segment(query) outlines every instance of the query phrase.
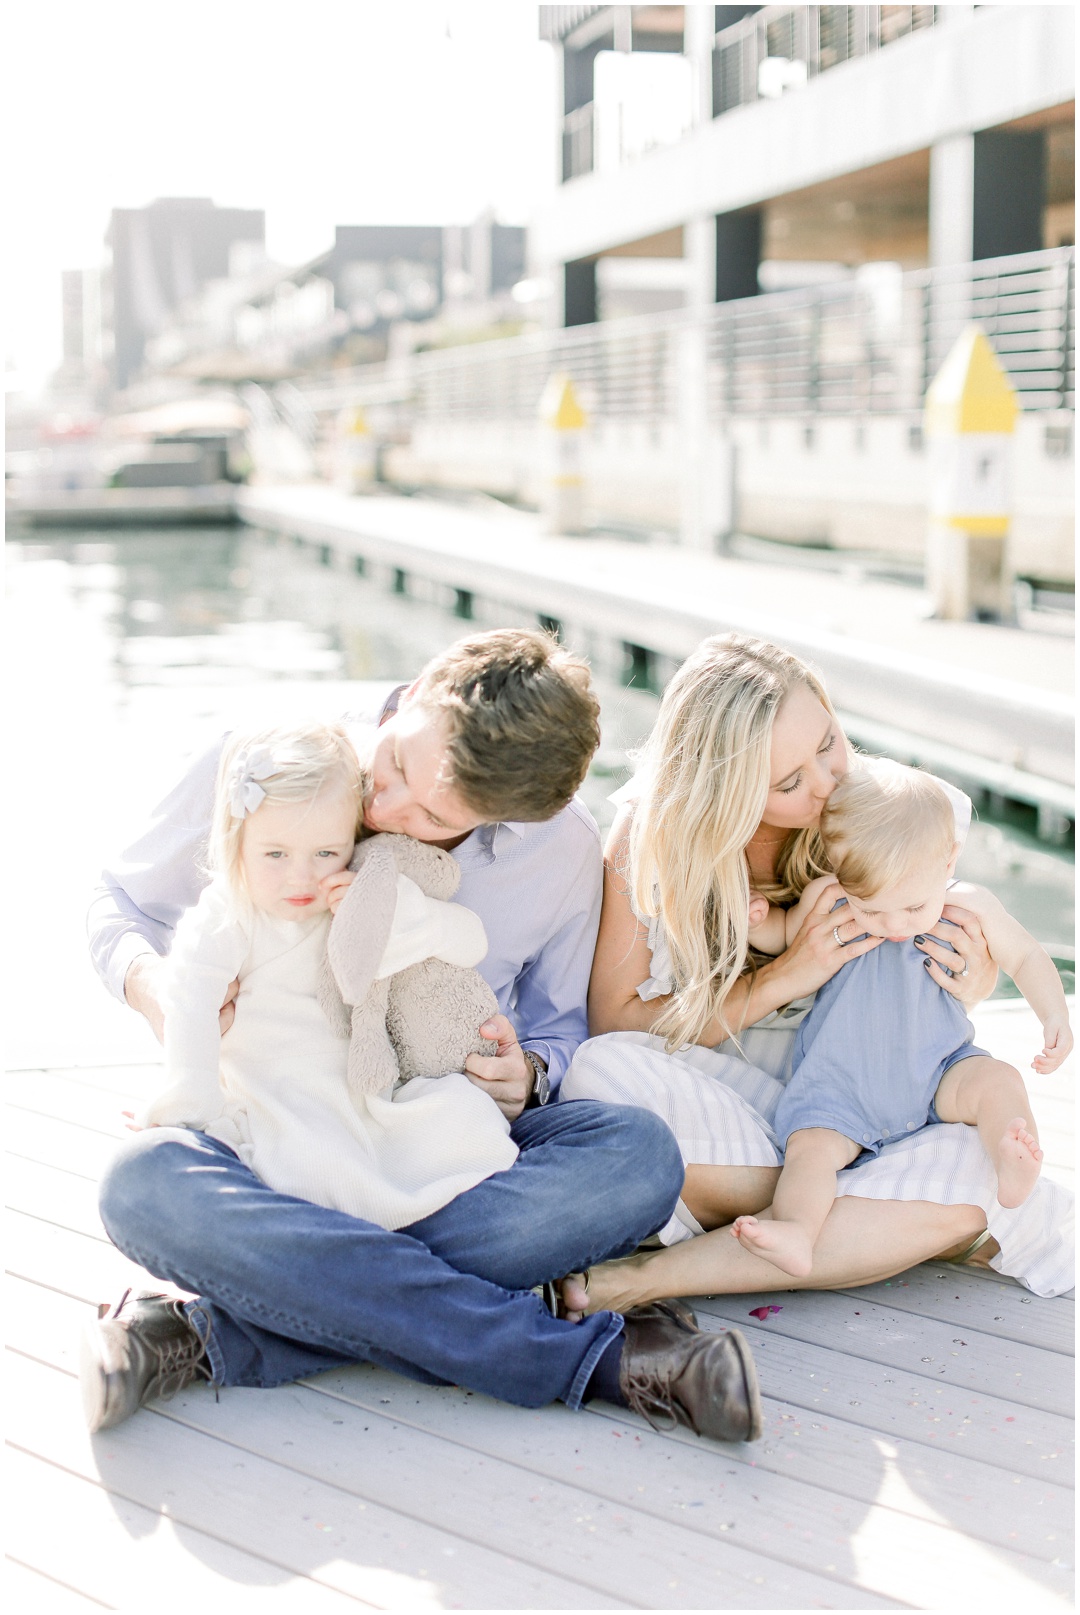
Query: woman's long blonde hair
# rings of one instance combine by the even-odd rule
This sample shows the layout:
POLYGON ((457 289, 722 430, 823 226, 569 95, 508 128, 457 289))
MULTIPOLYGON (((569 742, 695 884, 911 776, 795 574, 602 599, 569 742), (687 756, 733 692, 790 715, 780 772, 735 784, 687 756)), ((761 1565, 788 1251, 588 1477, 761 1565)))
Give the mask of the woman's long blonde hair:
MULTIPOLYGON (((744 850, 761 823, 770 786, 770 749, 774 717, 788 693, 803 685, 833 713, 822 683, 800 659, 769 643, 739 633, 707 638, 679 670, 665 692, 656 725, 638 760, 643 786, 630 827, 628 884, 636 911, 660 919, 667 934, 675 992, 653 1027, 672 1049, 696 1042, 714 1018, 724 1027, 723 1003, 748 961, 749 876, 744 850)), ((773 884, 758 888, 775 903, 788 903, 828 867, 817 829, 792 830, 781 850, 773 884)))

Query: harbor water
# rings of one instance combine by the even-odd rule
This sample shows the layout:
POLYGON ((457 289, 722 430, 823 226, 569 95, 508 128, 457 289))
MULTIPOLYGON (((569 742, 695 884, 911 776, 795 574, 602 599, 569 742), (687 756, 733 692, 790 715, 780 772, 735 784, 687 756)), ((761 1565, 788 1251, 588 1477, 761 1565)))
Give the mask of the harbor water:
MULTIPOLYGON (((151 1047, 131 1044, 130 1014, 103 1018, 102 994, 86 963, 81 918, 89 889, 109 852, 130 839, 191 758, 229 727, 371 709, 385 690, 412 677, 424 662, 470 629, 454 612, 399 594, 360 575, 327 566, 320 550, 248 527, 86 533, 54 529, 41 536, 17 534, 9 545, 9 687, 16 691, 9 762, 14 820, 25 850, 13 872, 23 921, 8 971, 18 987, 16 1028, 49 1025, 60 1056, 88 1060, 96 1036, 111 1047, 125 1039, 126 1058, 153 1057, 151 1047)), ((1073 875, 1071 851, 1042 845, 1023 828, 983 817, 974 824, 960 874, 988 885, 1052 952, 1072 987, 1073 875)), ((656 711, 657 697, 630 684, 601 686, 603 743, 583 793, 602 828, 613 816, 610 793, 630 775, 627 753, 646 736, 656 711)))

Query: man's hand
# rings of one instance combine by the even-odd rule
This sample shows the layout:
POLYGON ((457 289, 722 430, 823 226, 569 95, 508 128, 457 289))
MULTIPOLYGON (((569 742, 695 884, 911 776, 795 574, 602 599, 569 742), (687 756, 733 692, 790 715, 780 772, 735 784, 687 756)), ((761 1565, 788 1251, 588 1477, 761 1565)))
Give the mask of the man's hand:
POLYGON ((490 1095, 508 1120, 513 1121, 521 1114, 532 1091, 534 1080, 534 1069, 525 1058, 512 1025, 504 1015, 496 1015, 479 1028, 481 1037, 497 1041, 497 1053, 492 1056, 470 1055, 466 1061, 465 1073, 474 1084, 490 1095))
POLYGON ((239 979, 235 979, 228 984, 221 1009, 219 1013, 219 1030, 222 1035, 229 1030, 235 1018, 235 1002, 238 995, 239 987, 239 979))
MULTIPOLYGON (((159 1043, 164 1042, 164 1010, 161 1000, 161 992, 165 960, 153 954, 145 954, 136 957, 125 975, 124 988, 126 1002, 146 1019, 159 1043)), ((219 1028, 222 1035, 231 1027, 235 1016, 235 1002, 239 988, 239 981, 235 978, 228 986, 219 1015, 219 1028)))
POLYGON ((319 883, 319 889, 324 896, 332 915, 336 913, 350 884, 356 879, 355 874, 347 870, 342 870, 325 877, 319 883))
POLYGON ((157 954, 147 953, 138 956, 129 967, 124 978, 124 992, 127 1003, 145 1018, 159 1044, 164 1042, 164 1011, 159 997, 162 980, 164 962, 157 954))

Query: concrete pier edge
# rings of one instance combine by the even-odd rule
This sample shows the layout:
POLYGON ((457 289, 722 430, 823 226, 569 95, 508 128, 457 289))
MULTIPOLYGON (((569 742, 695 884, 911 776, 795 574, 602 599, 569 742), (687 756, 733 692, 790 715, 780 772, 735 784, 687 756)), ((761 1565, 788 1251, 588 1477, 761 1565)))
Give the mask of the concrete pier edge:
POLYGON ((322 485, 240 488, 235 506, 240 520, 324 547, 332 554, 445 587, 448 606, 461 594, 515 608, 536 620, 555 620, 569 631, 587 628, 590 642, 605 636, 618 650, 633 645, 670 662, 681 661, 709 634, 739 629, 783 644, 819 669, 856 742, 949 772, 970 784, 1069 819, 1075 814, 1073 755, 1074 702, 1069 694, 999 677, 989 670, 932 659, 723 600, 724 562, 668 548, 661 553, 628 543, 603 548, 585 539, 541 538, 536 521, 520 512, 474 513, 450 504, 382 496, 349 496, 322 485))

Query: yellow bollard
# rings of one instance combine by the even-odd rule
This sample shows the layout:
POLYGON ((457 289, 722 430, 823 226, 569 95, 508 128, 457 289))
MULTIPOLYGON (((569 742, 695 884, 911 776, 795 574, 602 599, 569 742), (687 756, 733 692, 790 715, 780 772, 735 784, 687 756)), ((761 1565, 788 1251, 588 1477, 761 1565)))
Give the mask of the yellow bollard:
POLYGON ((927 584, 937 617, 952 620, 1007 620, 1012 617, 1011 576, 1005 560, 1011 508, 1011 444, 1018 407, 1017 397, 988 339, 975 323, 964 329, 926 394, 924 420, 929 443, 931 481, 927 560, 927 584))
POLYGON ((554 373, 549 378, 541 398, 539 416, 545 431, 542 504, 545 531, 553 534, 576 535, 584 532, 584 482, 581 464, 581 444, 587 417, 578 400, 572 379, 564 373, 554 373))
POLYGON ((365 491, 375 479, 378 446, 364 410, 358 405, 342 409, 337 419, 337 484, 341 491, 351 494, 365 491))

